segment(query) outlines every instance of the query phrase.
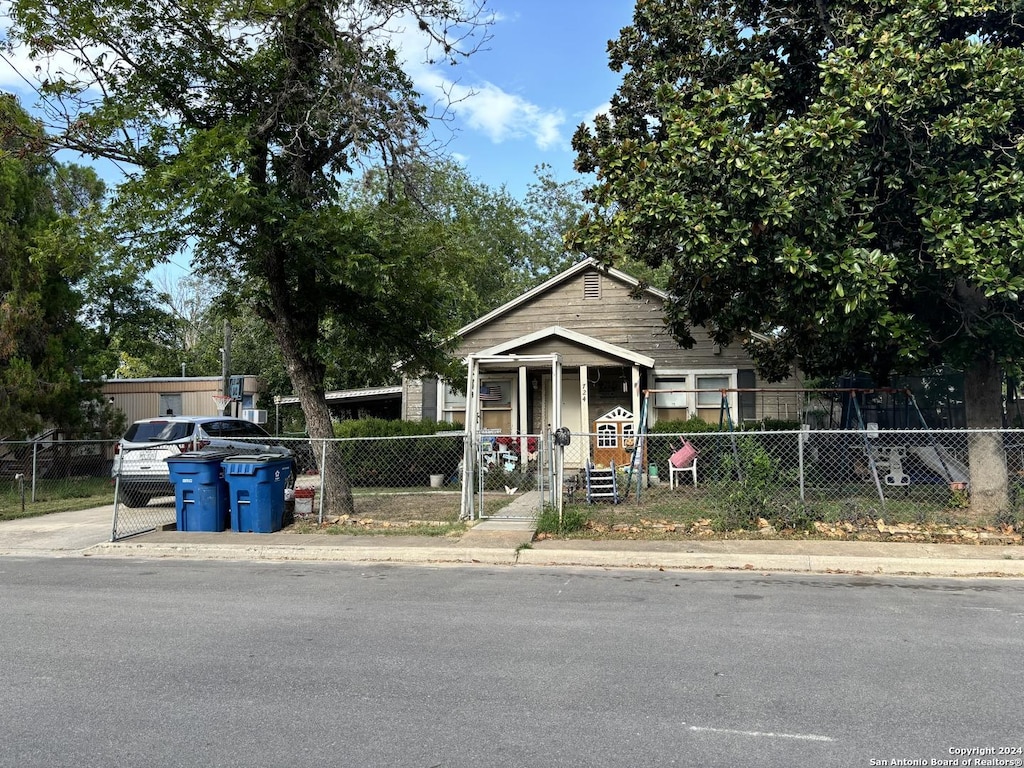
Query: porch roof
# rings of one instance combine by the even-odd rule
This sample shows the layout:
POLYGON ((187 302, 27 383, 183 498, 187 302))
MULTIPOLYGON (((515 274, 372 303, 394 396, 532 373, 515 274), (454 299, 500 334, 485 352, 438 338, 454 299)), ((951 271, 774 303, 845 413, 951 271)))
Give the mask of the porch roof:
POLYGON ((560 339, 594 351, 629 363, 648 368, 654 368, 655 359, 633 351, 560 326, 550 326, 548 327, 504 342, 477 353, 474 357, 492 357, 506 354, 541 341, 552 339, 560 339))

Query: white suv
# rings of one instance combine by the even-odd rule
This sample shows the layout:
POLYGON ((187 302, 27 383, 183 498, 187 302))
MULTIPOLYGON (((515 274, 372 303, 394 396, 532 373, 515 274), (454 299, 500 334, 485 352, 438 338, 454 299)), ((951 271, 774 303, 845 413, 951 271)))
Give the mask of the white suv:
POLYGON ((273 444, 273 438, 259 425, 240 418, 212 416, 168 416, 140 420, 132 424, 116 446, 112 475, 119 478, 120 501, 131 508, 145 506, 152 497, 173 495, 174 490, 165 458, 185 452, 209 448, 223 448, 238 454, 277 454, 283 456, 292 456, 287 448, 273 444))

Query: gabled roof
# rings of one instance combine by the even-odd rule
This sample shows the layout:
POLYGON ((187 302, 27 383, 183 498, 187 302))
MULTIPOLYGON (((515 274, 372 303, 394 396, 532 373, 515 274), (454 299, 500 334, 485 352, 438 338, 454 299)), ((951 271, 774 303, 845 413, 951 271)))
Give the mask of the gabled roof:
MULTIPOLYGON (((596 269, 606 275, 634 288, 639 287, 641 283, 635 278, 617 269, 603 266, 598 260, 592 257, 587 257, 576 264, 459 329, 456 333, 457 336, 463 336, 520 306, 591 269, 596 269)), ((657 299, 663 301, 668 298, 667 293, 645 285, 644 292, 657 299)))
POLYGON ((501 355, 518 348, 526 346, 545 339, 558 338, 644 367, 651 368, 655 366, 655 360, 650 357, 616 345, 611 344, 575 331, 559 326, 550 327, 506 341, 475 354, 474 357, 491 357, 501 355))

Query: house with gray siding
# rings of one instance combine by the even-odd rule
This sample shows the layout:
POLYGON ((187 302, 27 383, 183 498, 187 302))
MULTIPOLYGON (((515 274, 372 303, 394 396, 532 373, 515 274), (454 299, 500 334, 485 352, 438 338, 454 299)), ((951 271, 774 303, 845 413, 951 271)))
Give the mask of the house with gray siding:
MULTIPOLYGON (((663 420, 684 420, 694 416, 716 424, 724 412, 723 396, 732 422, 777 418, 800 419, 800 403, 792 382, 774 385, 758 380, 752 361, 740 346, 720 347, 698 328, 693 349, 682 349, 672 338, 664 322, 665 293, 641 284, 623 271, 602 267, 596 260, 588 258, 458 330, 460 358, 481 361, 476 393, 480 429, 493 434, 534 435, 563 426, 575 433, 636 431, 645 391, 652 390, 648 407, 648 426, 663 420), (553 401, 560 394, 560 421, 553 401), (557 356, 558 368, 547 362, 557 356)), ((403 417, 466 423, 467 396, 442 381, 430 379, 403 384, 403 417)))

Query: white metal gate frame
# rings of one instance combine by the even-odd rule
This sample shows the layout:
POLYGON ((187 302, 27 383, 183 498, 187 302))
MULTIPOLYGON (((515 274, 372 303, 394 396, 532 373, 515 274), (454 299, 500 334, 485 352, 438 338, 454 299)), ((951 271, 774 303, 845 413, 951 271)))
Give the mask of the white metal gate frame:
MULTIPOLYGON (((466 413, 466 435, 463 465, 460 519, 466 520, 481 519, 483 511, 483 498, 478 485, 482 485, 482 419, 479 396, 482 371, 499 367, 506 370, 511 367, 518 368, 519 415, 518 437, 526 438, 525 408, 528 384, 527 375, 528 368, 549 367, 552 378, 552 423, 558 426, 561 422, 562 384, 561 377, 562 369, 561 356, 556 353, 537 355, 489 355, 484 353, 467 355, 466 362, 468 371, 466 413)), ((552 494, 561 514, 562 495, 553 490, 561 488, 562 476, 561 463, 556 461, 552 494)), ((545 439, 540 447, 544 451, 551 442, 545 439)))

